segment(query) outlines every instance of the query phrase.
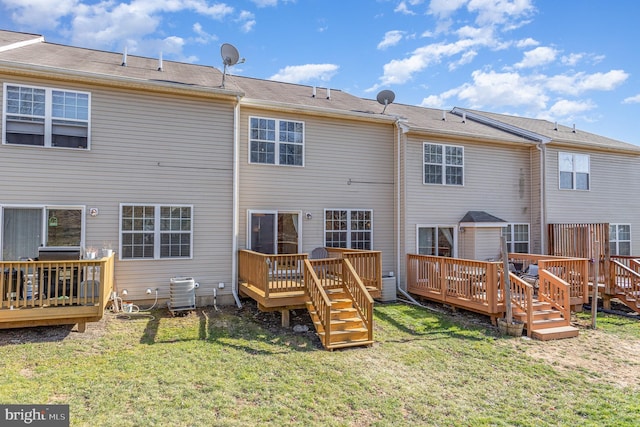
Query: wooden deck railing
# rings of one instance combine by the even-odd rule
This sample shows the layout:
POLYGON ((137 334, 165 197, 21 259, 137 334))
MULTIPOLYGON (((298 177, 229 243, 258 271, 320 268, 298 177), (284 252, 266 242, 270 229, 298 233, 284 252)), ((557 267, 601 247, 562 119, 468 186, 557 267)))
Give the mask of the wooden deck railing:
POLYGON ((615 279, 614 285, 613 293, 620 293, 628 296, 634 300, 638 300, 638 296, 640 296, 640 271, 638 271, 638 264, 635 260, 627 265, 622 264, 619 260, 612 260, 610 264, 611 272, 611 277, 615 279))
POLYGON ((589 280, 589 260, 584 258, 574 258, 548 255, 532 254, 509 253, 509 261, 514 264, 517 270, 524 271, 532 264, 538 264, 539 270, 546 269, 555 274, 570 285, 570 289, 571 305, 579 305, 588 302, 589 296, 588 292, 589 280))
POLYGON ((83 327, 85 321, 99 320, 103 314, 113 289, 114 255, 98 260, 42 261, 8 261, 0 262, 0 328, 12 327, 75 323, 77 318, 83 327))
POLYGON ((526 282, 516 275, 510 272, 510 282, 512 303, 526 314, 525 321, 527 332, 527 336, 531 337, 533 329, 533 286, 526 282))
POLYGON ((312 304, 316 311, 319 320, 324 331, 323 344, 325 348, 329 347, 331 342, 330 339, 331 329, 330 325, 331 315, 331 303, 309 259, 304 260, 304 284, 312 304))
POLYGON ((303 264, 308 255, 304 254, 286 254, 282 255, 264 254, 247 250, 241 250, 238 254, 238 271, 240 279, 249 283, 261 290, 268 299, 270 294, 297 291, 304 291, 304 284, 302 280, 303 272, 303 264))
POLYGON ((504 302, 501 283, 503 281, 498 273, 500 263, 458 259, 454 258, 409 254, 407 269, 407 291, 421 296, 492 315, 504 312, 504 302))
POLYGON ((538 300, 549 302, 551 306, 561 312, 563 317, 568 321, 570 320, 570 288, 569 284, 556 275, 545 269, 543 269, 538 271, 540 272, 540 277, 538 293, 538 300))
POLYGON ((373 341, 373 299, 370 295, 365 286, 348 259, 343 259, 343 281, 346 290, 350 295, 353 301, 354 307, 356 308, 368 331, 368 340, 373 341))
POLYGON ((374 289, 379 292, 382 290, 382 253, 379 251, 370 251, 327 247, 326 250, 331 258, 341 258, 349 260, 365 286, 374 289))
POLYGON ((343 267, 342 259, 334 258, 328 258, 326 259, 321 259, 309 260, 312 267, 320 283, 324 289, 330 289, 342 287, 343 267))
POLYGON ((561 279, 569 285, 570 304, 573 305, 588 303, 589 299, 589 260, 580 258, 558 259, 551 259, 539 260, 539 270, 546 270, 561 279))

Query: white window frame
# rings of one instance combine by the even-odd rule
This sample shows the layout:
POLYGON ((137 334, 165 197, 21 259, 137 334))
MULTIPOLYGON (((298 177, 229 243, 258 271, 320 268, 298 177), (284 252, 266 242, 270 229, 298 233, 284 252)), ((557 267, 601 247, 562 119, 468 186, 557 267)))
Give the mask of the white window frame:
POLYGON ((156 204, 138 203, 121 203, 119 210, 119 260, 128 261, 174 260, 178 260, 193 259, 194 225, 195 214, 193 205, 183 204, 161 203, 156 204), (123 208, 128 206, 135 207, 154 207, 154 226, 153 230, 123 230, 122 224, 123 222, 123 208), (149 234, 153 233, 154 236, 153 257, 124 257, 123 244, 123 234, 138 234, 146 232, 149 234), (161 208, 189 208, 191 213, 190 222, 190 230, 161 230, 161 208), (163 234, 190 234, 190 239, 189 256, 161 256, 161 239, 163 234))
POLYGON ((558 188, 561 190, 586 191, 590 191, 591 187, 590 158, 590 154, 559 152, 558 155, 558 188), (587 178, 587 188, 577 188, 577 178, 578 174, 586 174, 587 178), (572 181, 571 183, 571 187, 563 187, 562 182, 562 173, 570 173, 572 181), (578 157, 586 159, 587 170, 578 170, 579 168, 577 160, 578 157), (563 157, 571 157, 571 170, 563 165, 563 157))
POLYGON ((91 93, 77 90, 36 86, 30 85, 9 83, 5 82, 3 85, 2 126, 2 144, 6 145, 26 147, 49 148, 79 150, 90 150, 91 146, 91 93), (22 116, 24 119, 35 118, 43 119, 44 135, 43 133, 44 145, 36 145, 9 143, 7 140, 7 126, 8 116, 22 116), (45 106, 44 115, 14 114, 9 114, 7 110, 9 101, 7 95, 9 87, 25 88, 37 90, 43 90, 45 93, 44 108, 45 106), (53 92, 59 92, 83 95, 87 95, 87 119, 82 119, 76 118, 54 117, 53 96, 53 92), (87 139, 86 148, 78 147, 65 147, 53 145, 53 130, 56 125, 55 121, 58 121, 60 125, 70 127, 76 126, 82 128, 86 127, 87 139))
POLYGON ((298 214, 298 220, 297 230, 298 234, 298 250, 301 254, 302 242, 302 211, 290 210, 271 210, 249 209, 247 212, 247 220, 246 227, 247 225, 246 240, 246 248, 252 248, 251 243, 251 236, 252 232, 251 227, 251 219, 253 214, 266 214, 275 215, 274 232, 274 237, 275 250, 277 253, 278 245, 278 214, 298 214))
POLYGON ((40 244, 42 247, 55 248, 61 246, 47 246, 48 230, 47 216, 46 214, 48 210, 81 210, 81 227, 80 244, 77 246, 66 246, 61 248, 79 249, 82 250, 85 246, 86 220, 86 206, 80 205, 60 205, 38 204, 8 204, 4 205, 0 205, 0 260, 4 258, 1 250, 4 246, 4 213, 5 209, 38 209, 42 210, 42 219, 41 240, 40 244))
POLYGON ((324 243, 324 247, 329 247, 327 240, 327 233, 339 233, 343 232, 346 233, 346 237, 345 241, 346 249, 360 249, 362 248, 353 248, 352 233, 355 232, 361 232, 368 233, 369 237, 369 249, 362 249, 364 250, 373 250, 374 246, 373 230, 374 222, 373 209, 340 208, 326 208, 323 213, 324 243), (333 212, 336 211, 346 211, 346 230, 327 230, 327 212, 333 212), (369 219, 370 225, 369 230, 353 230, 352 225, 351 214, 354 212, 367 212, 369 215, 369 219))
POLYGON ((281 166, 292 167, 305 167, 305 122, 301 121, 254 116, 250 116, 248 123, 248 164, 281 166), (252 139, 252 119, 261 120, 274 121, 274 139, 252 139), (268 162, 252 161, 252 142, 274 144, 274 163, 268 162), (282 122, 300 124, 302 127, 302 143, 284 141, 280 141, 280 125, 282 122), (302 150, 301 157, 301 164, 289 164, 280 162, 280 152, 283 145, 289 145, 300 146, 302 150))
POLYGON ((531 245, 530 241, 531 237, 531 228, 529 223, 507 223, 503 229, 502 233, 507 239, 508 252, 516 253, 515 248, 515 244, 520 244, 527 243, 527 252, 522 253, 530 253, 531 245), (527 240, 515 240, 515 226, 527 226, 527 240))
MULTIPOLYGON (((416 247, 416 254, 420 253, 419 246, 420 248, 420 242, 419 237, 421 228, 436 228, 436 239, 439 234, 439 229, 444 228, 451 228, 453 231, 453 245, 451 257, 456 259, 458 256, 458 249, 459 244, 458 239, 458 224, 416 224, 416 235, 415 233, 416 241, 415 239, 416 247)), ((438 256, 437 254, 432 256, 438 256)))
POLYGON ((465 174, 464 163, 464 147, 462 146, 447 144, 443 144, 428 142, 423 142, 423 153, 422 162, 423 166, 422 170, 423 184, 428 185, 464 186, 464 178, 465 174), (441 179, 439 183, 433 182, 427 182, 425 168, 428 166, 436 166, 441 168, 441 179), (442 159, 441 162, 427 162, 425 158, 427 146, 440 147, 441 151, 440 155, 442 159), (457 149, 461 150, 462 164, 449 163, 447 160, 447 148, 457 149), (454 168, 462 171, 461 183, 447 183, 448 168, 454 168))
POLYGON ((610 245, 615 244, 615 254, 611 252, 611 255, 620 255, 620 242, 629 242, 629 255, 633 254, 632 246, 631 231, 631 224, 625 223, 609 223, 610 228, 609 232, 611 237, 611 226, 616 228, 615 236, 616 236, 615 240, 610 238, 610 245), (620 227, 629 227, 629 240, 622 240, 617 237, 620 235, 620 227))

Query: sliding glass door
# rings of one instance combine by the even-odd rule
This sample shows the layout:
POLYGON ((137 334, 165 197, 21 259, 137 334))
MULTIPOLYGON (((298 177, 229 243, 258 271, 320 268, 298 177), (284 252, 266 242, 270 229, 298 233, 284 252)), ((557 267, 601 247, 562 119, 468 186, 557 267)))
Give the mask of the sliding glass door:
POLYGON ((295 254, 300 252, 300 212, 260 211, 249 211, 249 240, 248 245, 250 250, 267 254, 295 254))

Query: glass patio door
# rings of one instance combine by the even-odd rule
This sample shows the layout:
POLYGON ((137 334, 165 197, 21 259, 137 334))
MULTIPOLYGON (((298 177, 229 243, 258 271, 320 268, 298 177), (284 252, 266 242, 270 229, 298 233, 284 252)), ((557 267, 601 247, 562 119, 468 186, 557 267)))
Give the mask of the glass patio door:
POLYGON ((300 243, 300 235, 299 231, 300 223, 300 213, 296 212, 256 211, 249 211, 249 226, 250 232, 249 245, 249 249, 258 252, 268 254, 294 254, 299 253, 300 243))
POLYGON ((23 258, 36 258, 38 255, 38 249, 42 243, 43 222, 42 218, 43 210, 38 208, 4 208, 3 213, 2 244, 2 259, 6 261, 14 261, 23 258))

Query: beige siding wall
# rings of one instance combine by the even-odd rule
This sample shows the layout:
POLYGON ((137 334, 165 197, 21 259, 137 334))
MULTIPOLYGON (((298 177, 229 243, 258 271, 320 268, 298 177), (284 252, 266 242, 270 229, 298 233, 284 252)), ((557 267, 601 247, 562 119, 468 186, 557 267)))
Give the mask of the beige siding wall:
MULTIPOLYGON (((443 142, 420 136, 412 135, 407 142, 406 150, 407 154, 403 165, 405 172, 407 201, 404 222, 405 253, 416 253, 416 224, 429 225, 446 225, 457 224, 469 210, 484 211, 509 222, 532 223, 531 198, 532 174, 530 168, 530 146, 505 146, 473 143, 443 142), (423 185, 423 142, 451 144, 464 147, 464 186, 423 185)), ((463 238, 462 233, 458 233, 458 241, 463 238)), ((404 275, 400 279, 404 286, 404 275)), ((486 258, 483 251, 481 259, 486 258)), ((499 240, 495 246, 499 249, 499 240)))
POLYGON ((394 220, 395 203, 394 192, 394 126, 382 125, 286 113, 262 111, 242 106, 240 121, 240 171, 239 248, 247 248, 247 210, 299 211, 303 214, 302 225, 302 252, 310 253, 314 248, 324 246, 324 209, 373 209, 373 249, 382 251, 383 273, 395 270, 394 220), (249 137, 248 132, 250 115, 272 119, 302 121, 305 126, 305 154, 304 167, 279 166, 248 163, 249 137), (313 216, 309 221, 303 215, 308 212, 313 216))
POLYGON ((532 148, 530 152, 531 164, 531 209, 530 240, 530 253, 535 253, 539 254, 544 252, 542 237, 544 235, 546 240, 546 230, 542 229, 543 215, 541 208, 542 204, 541 193, 541 184, 540 180, 541 174, 541 162, 542 158, 541 153, 538 149, 532 148))
POLYGON ((640 156, 626 155, 601 152, 589 152, 578 150, 550 147, 547 156, 547 199, 548 223, 616 223, 631 224, 632 238, 632 251, 636 254, 640 254, 640 198, 636 189, 640 179, 640 156), (563 190, 559 190, 559 175, 558 156, 559 152, 590 154, 590 191, 563 190))
POLYGON ((0 188, 0 205, 25 204, 78 205, 99 208, 99 216, 86 218, 86 245, 100 248, 108 241, 118 253, 120 203, 179 204, 193 205, 193 259, 130 261, 116 261, 116 282, 119 289, 127 288, 131 299, 145 298, 144 289, 158 287, 160 298, 168 297, 169 279, 175 276, 192 276, 201 284, 197 296, 210 297, 220 281, 228 285, 223 292, 230 293, 231 271, 231 249, 233 106, 209 100, 130 92, 106 88, 4 78, 0 75, 0 82, 23 83, 56 88, 84 90, 91 93, 91 150, 70 150, 1 145, 0 168, 11 180, 0 188))

